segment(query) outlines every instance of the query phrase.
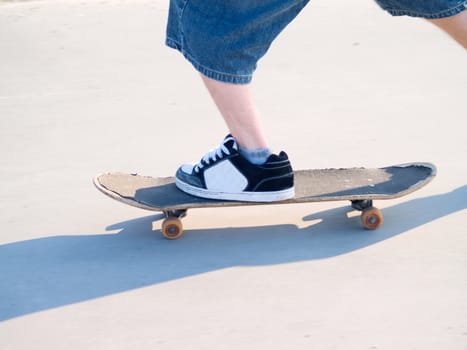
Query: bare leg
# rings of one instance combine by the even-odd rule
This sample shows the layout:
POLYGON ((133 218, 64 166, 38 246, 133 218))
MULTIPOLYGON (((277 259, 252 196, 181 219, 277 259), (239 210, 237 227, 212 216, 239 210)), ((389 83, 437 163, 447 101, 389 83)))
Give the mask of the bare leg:
POLYGON ((202 75, 202 78, 208 90, 216 104, 228 127, 231 133, 236 139, 239 145, 247 149, 253 150, 263 148, 268 148, 265 136, 262 127, 259 113, 254 103, 250 84, 242 85, 230 84, 210 79, 202 75))
POLYGON ((429 20, 434 24, 442 29, 447 33, 460 44, 467 49, 467 11, 464 11, 454 16, 440 19, 429 20))
POLYGON ((288 156, 283 152, 272 154, 268 148, 263 132, 258 112, 254 104, 250 84, 244 84, 238 85, 221 82, 202 76, 203 81, 215 102, 236 142, 233 142, 232 137, 226 137, 220 147, 209 152, 196 164, 184 164, 177 170, 175 184, 181 190, 189 194, 200 197, 215 199, 270 202, 288 199, 294 197, 294 175, 288 156))

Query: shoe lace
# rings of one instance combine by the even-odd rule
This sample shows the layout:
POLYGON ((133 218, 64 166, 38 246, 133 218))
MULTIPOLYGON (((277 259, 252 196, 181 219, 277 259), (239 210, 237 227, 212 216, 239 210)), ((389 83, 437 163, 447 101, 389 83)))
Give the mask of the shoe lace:
POLYGON ((224 145, 226 144, 221 144, 219 147, 214 149, 210 151, 205 155, 203 157, 194 167, 194 172, 198 172, 206 166, 211 164, 211 162, 215 162, 231 154, 230 150, 224 145))

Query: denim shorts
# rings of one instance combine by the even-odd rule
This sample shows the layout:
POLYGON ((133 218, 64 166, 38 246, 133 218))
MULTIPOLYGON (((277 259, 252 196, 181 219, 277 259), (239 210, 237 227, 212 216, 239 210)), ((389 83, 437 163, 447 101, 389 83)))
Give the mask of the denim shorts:
MULTIPOLYGON (((212 79, 235 84, 246 84, 250 82, 259 59, 266 53, 274 39, 299 13, 310 0, 171 0, 168 19, 166 43, 169 47, 179 50, 192 65, 202 74, 212 79)), ((467 0, 375 0, 383 9, 395 16, 404 15, 432 19, 452 16, 467 9, 467 0)))

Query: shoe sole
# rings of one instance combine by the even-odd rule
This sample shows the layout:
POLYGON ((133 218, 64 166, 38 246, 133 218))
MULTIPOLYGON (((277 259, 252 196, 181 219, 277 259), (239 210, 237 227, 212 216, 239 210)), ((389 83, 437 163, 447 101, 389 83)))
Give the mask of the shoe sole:
POLYGON ((293 198, 295 195, 294 187, 287 189, 278 191, 258 192, 247 192, 233 193, 212 191, 192 186, 176 178, 175 183, 180 190, 194 196, 203 198, 219 200, 226 200, 250 202, 273 202, 285 200, 293 198))

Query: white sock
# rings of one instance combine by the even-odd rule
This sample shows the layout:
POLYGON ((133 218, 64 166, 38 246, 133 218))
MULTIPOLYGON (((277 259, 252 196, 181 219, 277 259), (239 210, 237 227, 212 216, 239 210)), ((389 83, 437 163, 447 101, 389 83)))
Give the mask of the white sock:
POLYGON ((239 151, 241 155, 247 159, 250 163, 258 165, 264 164, 267 160, 269 156, 272 152, 269 148, 260 148, 251 150, 241 147, 239 147, 239 151))

